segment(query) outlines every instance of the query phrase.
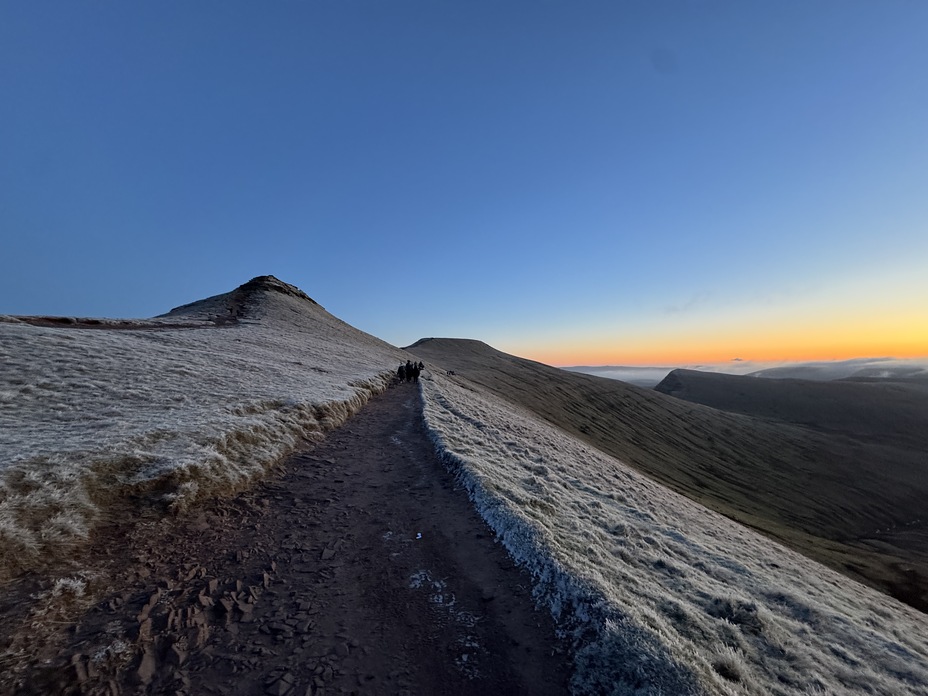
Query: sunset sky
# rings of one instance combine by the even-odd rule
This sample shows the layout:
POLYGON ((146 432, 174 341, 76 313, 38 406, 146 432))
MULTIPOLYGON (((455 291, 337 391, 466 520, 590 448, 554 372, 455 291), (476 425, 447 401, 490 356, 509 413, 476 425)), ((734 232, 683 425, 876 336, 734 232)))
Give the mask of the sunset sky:
POLYGON ((0 3, 0 314, 148 316, 233 288, 256 275, 272 274, 301 288, 337 317, 400 347, 426 336, 476 337, 502 350, 556 365, 639 365, 928 356, 928 3, 907 0, 725 1, 359 1, 310 0, 99 3, 30 1, 0 3))

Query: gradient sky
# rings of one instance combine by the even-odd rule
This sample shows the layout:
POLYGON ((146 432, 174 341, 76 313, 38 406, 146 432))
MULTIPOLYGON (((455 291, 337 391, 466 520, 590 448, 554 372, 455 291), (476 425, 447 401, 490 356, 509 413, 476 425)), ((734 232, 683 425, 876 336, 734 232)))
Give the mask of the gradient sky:
POLYGON ((928 2, 873 0, 746 2, 421 1, 97 2, 0 2, 0 313, 148 317, 269 273, 298 286, 341 319, 401 347, 427 335, 477 338, 508 352, 554 364, 677 364, 732 360, 797 360, 928 354, 928 2))

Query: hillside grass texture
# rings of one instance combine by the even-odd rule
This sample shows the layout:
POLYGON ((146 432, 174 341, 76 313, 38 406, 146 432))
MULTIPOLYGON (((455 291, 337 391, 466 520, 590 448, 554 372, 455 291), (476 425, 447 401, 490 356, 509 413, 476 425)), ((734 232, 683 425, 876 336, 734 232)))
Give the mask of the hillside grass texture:
MULTIPOLYGON (((498 396, 526 408, 566 432, 633 467, 688 498, 771 537, 809 557, 924 611, 928 608, 928 544, 920 525, 928 492, 924 450, 898 443, 918 441, 919 434, 854 437, 833 427, 839 416, 836 405, 831 412, 832 433, 798 424, 723 411, 617 381, 566 371, 503 353, 477 341, 457 339, 424 339, 407 349, 446 370, 452 370, 498 396)), ((885 412, 893 407, 893 401, 884 398, 875 408, 885 412)))

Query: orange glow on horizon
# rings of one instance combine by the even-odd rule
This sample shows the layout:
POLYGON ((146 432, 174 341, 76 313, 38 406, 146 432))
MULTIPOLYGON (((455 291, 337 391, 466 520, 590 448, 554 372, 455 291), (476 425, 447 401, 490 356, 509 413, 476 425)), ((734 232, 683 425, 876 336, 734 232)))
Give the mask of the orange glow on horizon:
POLYGON ((524 351, 512 353, 517 356, 558 367, 577 366, 599 366, 608 365, 638 367, 655 367, 706 364, 722 364, 738 360, 761 363, 794 362, 818 362, 839 361, 863 358, 921 359, 928 360, 928 352, 924 349, 917 351, 886 350, 880 351, 853 350, 821 352, 798 350, 792 353, 774 353, 704 350, 671 350, 657 348, 653 350, 628 351, 612 350, 591 352, 580 349, 573 351, 524 351))
POLYGON ((523 342, 501 350, 553 366, 599 365, 666 366, 707 363, 716 364, 729 362, 737 359, 754 362, 782 362, 837 361, 858 358, 884 358, 911 359, 928 357, 928 322, 897 321, 888 318, 874 326, 844 328, 843 332, 832 326, 806 326, 787 331, 748 332, 741 329, 736 331, 694 332, 688 335, 683 332, 666 333, 662 336, 638 337, 605 341, 601 338, 588 342, 561 339, 544 345, 541 340, 533 346, 523 342))

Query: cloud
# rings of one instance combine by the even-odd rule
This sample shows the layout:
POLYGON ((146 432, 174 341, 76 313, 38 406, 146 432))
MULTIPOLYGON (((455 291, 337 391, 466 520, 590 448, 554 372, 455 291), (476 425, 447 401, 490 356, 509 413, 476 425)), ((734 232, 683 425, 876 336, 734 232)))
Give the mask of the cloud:
POLYGON ((904 379, 917 378, 928 379, 928 359, 861 358, 842 361, 825 361, 787 364, 759 370, 753 373, 754 376, 766 378, 795 378, 813 380, 829 380, 851 378, 904 379))
POLYGON ((670 305, 664 309, 665 313, 672 314, 683 314, 692 312, 699 309, 708 303, 711 293, 703 291, 695 294, 682 304, 678 305, 670 305))
POLYGON ((650 388, 658 384, 674 367, 638 367, 616 366, 581 366, 561 368, 569 371, 578 372, 621 381, 640 386, 650 388))

